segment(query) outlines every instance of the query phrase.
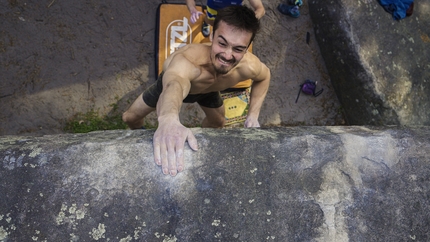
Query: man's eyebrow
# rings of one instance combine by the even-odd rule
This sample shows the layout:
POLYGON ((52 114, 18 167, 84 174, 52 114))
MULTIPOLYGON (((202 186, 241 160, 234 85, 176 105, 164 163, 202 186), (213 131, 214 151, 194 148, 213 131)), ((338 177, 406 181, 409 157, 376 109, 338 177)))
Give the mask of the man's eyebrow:
POLYGON ((228 43, 226 39, 221 35, 217 36, 221 38, 225 41, 223 42, 227 42, 228 43))
MULTIPOLYGON (((227 43, 230 43, 221 35, 220 35, 217 37, 222 38, 223 41, 227 43)), ((248 47, 246 46, 242 46, 238 45, 240 46, 234 46, 234 48, 242 48, 246 49, 248 47)))

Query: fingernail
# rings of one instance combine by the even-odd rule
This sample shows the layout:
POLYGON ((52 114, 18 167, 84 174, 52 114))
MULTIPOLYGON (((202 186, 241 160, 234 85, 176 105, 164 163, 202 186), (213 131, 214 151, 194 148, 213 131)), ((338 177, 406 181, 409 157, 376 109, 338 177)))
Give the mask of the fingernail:
POLYGON ((176 171, 172 170, 171 169, 170 174, 171 176, 175 176, 176 175, 176 171))
POLYGON ((169 173, 167 168, 163 168, 163 174, 168 174, 169 173))
POLYGON ((183 169, 183 167, 182 166, 178 166, 178 171, 182 171, 183 169))

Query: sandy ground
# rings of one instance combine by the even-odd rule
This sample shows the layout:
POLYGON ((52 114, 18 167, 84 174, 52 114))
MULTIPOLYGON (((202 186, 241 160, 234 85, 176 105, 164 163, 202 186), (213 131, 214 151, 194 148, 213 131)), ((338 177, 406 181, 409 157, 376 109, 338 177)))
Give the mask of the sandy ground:
MULTIPOLYGON (((115 105, 122 112, 144 89, 155 81, 155 56, 154 49, 156 10, 161 1, 151 0, 142 1, 134 0, 39 1, 33 0, 26 1, 11 0, 0 2, 0 95, 0 135, 10 135, 25 134, 38 135, 63 133, 64 124, 78 112, 85 113, 92 109, 96 110, 102 115, 110 113, 115 105)), ((339 125, 344 123, 341 113, 341 108, 333 89, 317 44, 315 40, 306 0, 300 10, 302 15, 296 19, 280 14, 276 8, 280 1, 263 0, 267 13, 262 19, 262 28, 254 43, 253 52, 271 69, 272 77, 271 85, 260 115, 261 126, 330 125, 339 125), (318 97, 302 95, 297 104, 295 101, 299 85, 307 79, 318 81, 319 88, 324 88, 323 94, 318 97), (310 43, 306 43, 306 32, 310 32, 310 43)), ((183 105, 181 120, 187 126, 196 126, 200 124, 203 114, 196 104, 183 105)), ((146 121, 156 124, 156 116, 151 114, 146 121)))

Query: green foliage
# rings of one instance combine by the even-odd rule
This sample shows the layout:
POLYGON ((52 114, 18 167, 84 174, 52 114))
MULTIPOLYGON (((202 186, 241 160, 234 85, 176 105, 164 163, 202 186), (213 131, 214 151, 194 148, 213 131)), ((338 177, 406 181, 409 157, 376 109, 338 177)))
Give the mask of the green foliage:
MULTIPOLYGON (((122 121, 122 116, 119 114, 109 115, 102 117, 99 116, 98 111, 92 109, 86 113, 78 113, 70 120, 66 124, 64 129, 66 132, 77 133, 87 133, 92 131, 105 130, 126 129, 127 125, 122 121)), ((117 106, 111 105, 113 108, 113 114, 117 110, 117 106)))
POLYGON ((151 123, 146 121, 145 119, 144 121, 144 125, 143 125, 146 130, 156 130, 158 127, 158 123, 155 123, 155 125, 151 124, 151 123))

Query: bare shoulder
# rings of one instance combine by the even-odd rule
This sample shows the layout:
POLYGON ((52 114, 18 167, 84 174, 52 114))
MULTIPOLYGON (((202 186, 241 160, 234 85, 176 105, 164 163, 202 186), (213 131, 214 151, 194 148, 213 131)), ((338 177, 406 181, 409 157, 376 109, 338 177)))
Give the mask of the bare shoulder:
POLYGON ((206 44, 189 44, 179 49, 172 54, 181 54, 188 57, 196 56, 200 56, 201 55, 205 52, 209 53, 210 49, 211 49, 210 45, 206 44))
POLYGON ((246 72, 243 74, 249 75, 250 78, 254 78, 265 74, 268 70, 267 66, 263 63, 262 63, 258 57, 253 54, 249 52, 247 52, 241 62, 239 70, 241 73, 246 72))
POLYGON ((177 50, 164 62, 163 66, 163 70, 168 76, 173 75, 182 77, 189 80, 194 80, 200 76, 202 72, 201 66, 208 62, 211 58, 203 53, 209 53, 207 48, 211 48, 206 45, 198 44, 189 44, 177 50))
POLYGON ((163 65, 163 69, 165 70, 171 65, 172 61, 175 63, 180 60, 193 65, 195 66, 199 66, 209 61, 210 59, 210 46, 205 44, 189 44, 177 50, 170 56, 166 60, 163 65))
POLYGON ((178 52, 183 54, 185 58, 186 58, 196 65, 200 65, 210 60, 210 56, 211 46, 206 44, 188 44, 188 45, 178 50, 181 52, 178 52))

